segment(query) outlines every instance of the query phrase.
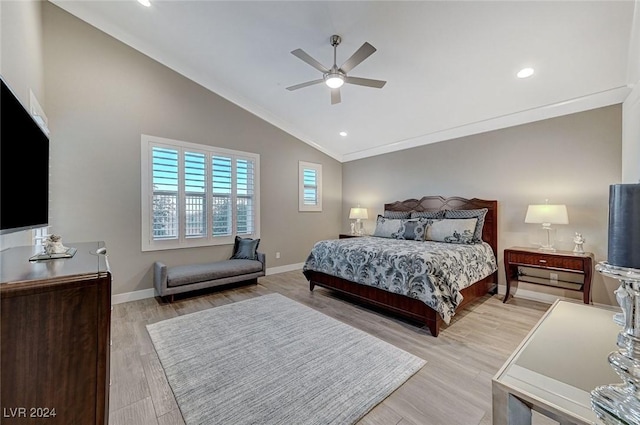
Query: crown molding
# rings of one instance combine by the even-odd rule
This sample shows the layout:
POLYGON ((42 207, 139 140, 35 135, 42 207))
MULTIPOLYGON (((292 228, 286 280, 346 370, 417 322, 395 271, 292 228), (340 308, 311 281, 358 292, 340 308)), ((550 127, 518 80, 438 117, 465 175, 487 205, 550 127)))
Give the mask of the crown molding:
POLYGON ((380 146, 343 155, 342 162, 347 162, 439 142, 501 129, 585 111, 621 103, 625 100, 632 90, 628 85, 568 100, 480 121, 427 134, 380 146))

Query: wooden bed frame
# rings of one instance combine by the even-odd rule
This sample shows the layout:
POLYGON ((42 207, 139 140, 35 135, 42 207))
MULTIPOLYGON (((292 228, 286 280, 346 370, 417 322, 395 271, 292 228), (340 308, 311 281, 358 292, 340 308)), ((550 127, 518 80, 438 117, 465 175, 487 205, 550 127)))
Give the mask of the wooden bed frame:
MULTIPOLYGON (((319 272, 308 270, 304 272, 312 292, 315 285, 330 289, 346 295, 356 301, 386 310, 408 319, 415 320, 426 325, 434 337, 438 336, 441 325, 443 321, 440 315, 422 301, 406 296, 385 291, 378 288, 357 283, 334 276, 319 272)), ((419 200, 413 199, 391 203, 384 206, 385 211, 426 211, 449 210, 463 210, 487 208, 482 238, 491 246, 497 259, 497 200, 468 199, 457 197, 426 196, 419 200)), ((497 287, 497 271, 487 277, 460 291, 464 299, 456 309, 458 311, 468 304, 488 293, 496 293, 497 287)))

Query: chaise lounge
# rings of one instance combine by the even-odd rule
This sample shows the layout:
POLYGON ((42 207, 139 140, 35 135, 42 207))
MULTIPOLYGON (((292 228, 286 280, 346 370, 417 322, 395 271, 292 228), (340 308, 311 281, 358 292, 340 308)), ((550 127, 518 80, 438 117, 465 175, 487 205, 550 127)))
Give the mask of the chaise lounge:
POLYGON ((264 253, 257 252, 257 260, 245 259, 232 259, 214 262, 188 265, 184 265, 168 267, 163 262, 154 262, 154 286, 158 295, 164 299, 169 298, 169 302, 173 302, 175 293, 177 294, 239 282, 257 283, 257 278, 265 276, 266 266, 266 257, 264 253))

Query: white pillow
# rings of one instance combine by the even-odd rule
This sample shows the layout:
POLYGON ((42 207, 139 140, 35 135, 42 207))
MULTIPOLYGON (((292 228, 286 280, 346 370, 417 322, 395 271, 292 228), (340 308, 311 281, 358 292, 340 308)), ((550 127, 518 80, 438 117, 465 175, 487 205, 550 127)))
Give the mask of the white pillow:
POLYGON ((402 219, 396 219, 386 218, 378 214, 376 226, 373 236, 388 238, 394 238, 393 234, 398 232, 401 226, 402 219))
POLYGON ((467 219, 452 219, 430 220, 426 230, 425 240, 430 241, 464 244, 470 244, 474 243, 474 233, 478 219, 476 218, 471 218, 467 219))
POLYGON ((376 226, 373 236, 398 239, 423 241, 428 220, 423 218, 405 219, 396 219, 388 218, 378 215, 376 226))

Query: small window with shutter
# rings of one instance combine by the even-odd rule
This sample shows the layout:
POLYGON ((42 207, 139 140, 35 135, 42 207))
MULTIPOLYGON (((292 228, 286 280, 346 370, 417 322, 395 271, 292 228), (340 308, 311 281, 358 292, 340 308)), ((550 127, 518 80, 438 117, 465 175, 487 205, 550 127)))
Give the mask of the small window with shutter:
POLYGON ((299 211, 322 211, 322 165, 314 163, 299 161, 299 211))

